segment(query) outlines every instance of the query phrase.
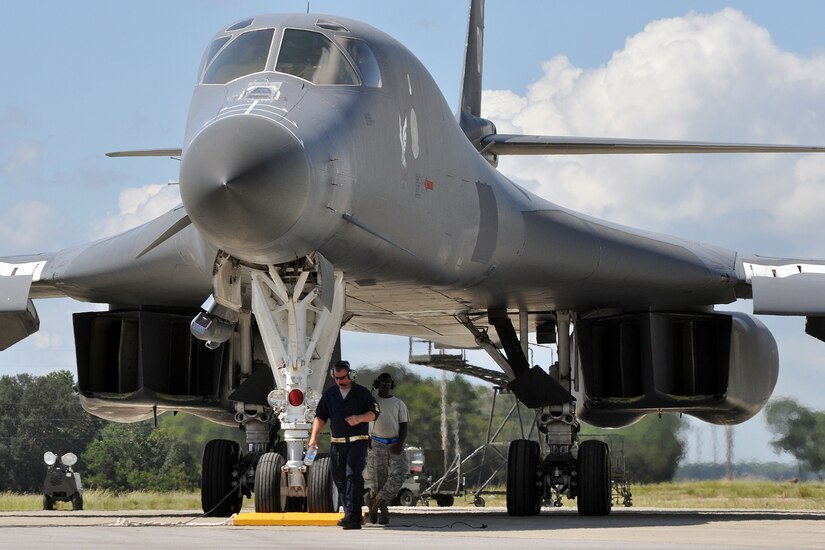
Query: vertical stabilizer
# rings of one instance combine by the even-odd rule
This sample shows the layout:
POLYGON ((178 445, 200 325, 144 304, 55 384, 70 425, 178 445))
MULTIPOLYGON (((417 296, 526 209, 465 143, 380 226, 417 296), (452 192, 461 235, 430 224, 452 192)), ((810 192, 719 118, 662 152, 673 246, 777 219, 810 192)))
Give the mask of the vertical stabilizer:
MULTIPOLYGON (((478 150, 482 150, 481 139, 485 136, 496 133, 495 127, 490 121, 480 118, 481 104, 483 57, 484 14, 484 0, 470 0, 470 4, 462 83, 459 104, 458 121, 465 134, 478 150)), ((497 160, 491 156, 488 160, 495 165, 497 160)))
POLYGON ((484 0, 471 0, 469 13, 462 84, 460 98, 459 113, 466 113, 475 117, 480 117, 482 69, 483 63, 484 4, 484 0))

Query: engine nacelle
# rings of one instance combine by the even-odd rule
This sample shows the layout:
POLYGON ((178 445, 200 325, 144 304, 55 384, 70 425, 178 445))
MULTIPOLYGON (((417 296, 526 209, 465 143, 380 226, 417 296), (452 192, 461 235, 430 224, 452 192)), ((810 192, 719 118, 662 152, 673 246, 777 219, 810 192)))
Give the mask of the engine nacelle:
POLYGON ((124 311, 79 313, 74 315, 74 326, 79 391, 82 406, 90 413, 111 421, 132 422, 144 420, 168 410, 188 412, 214 421, 233 425, 234 411, 225 398, 228 371, 230 372, 231 357, 227 345, 213 351, 191 336, 189 328, 193 313, 180 314, 134 310, 124 311))
POLYGON ((724 425, 741 423, 757 414, 770 398, 778 377, 778 353, 775 340, 769 330, 756 317, 740 312, 712 313, 681 313, 641 312, 578 320, 576 327, 576 343, 581 365, 581 386, 579 390, 579 417, 585 422, 602 427, 622 427, 636 422, 646 414, 660 411, 685 413, 711 423, 724 425))

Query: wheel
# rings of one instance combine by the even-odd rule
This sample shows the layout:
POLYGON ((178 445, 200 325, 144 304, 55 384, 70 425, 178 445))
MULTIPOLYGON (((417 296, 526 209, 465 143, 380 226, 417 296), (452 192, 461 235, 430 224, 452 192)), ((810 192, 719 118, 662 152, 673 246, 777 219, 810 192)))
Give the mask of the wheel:
POLYGON ((54 500, 50 497, 48 495, 44 495, 43 498, 43 509, 46 510, 54 510, 54 500))
POLYGON ((210 440, 205 447, 202 461, 201 492, 202 508, 206 516, 221 517, 227 517, 240 511, 243 499, 243 495, 240 489, 238 475, 238 467, 240 448, 238 442, 227 440, 210 440))
POLYGON ((398 495, 398 499, 399 505, 404 506, 415 506, 416 500, 412 492, 408 489, 402 489, 398 495))
POLYGON ((608 445, 604 441, 589 440, 582 443, 579 447, 577 464, 578 468, 578 486, 577 505, 579 514, 586 516, 604 516, 610 513, 612 503, 611 486, 611 469, 608 445))
POLYGON ((537 474, 539 467, 539 459, 540 449, 537 442, 521 439, 510 442, 508 453, 506 499, 508 514, 512 516, 526 516, 537 515, 540 510, 540 492, 538 488, 539 480, 537 474))
POLYGON ((338 491, 332 479, 329 456, 321 456, 316 458, 310 467, 307 476, 307 512, 322 513, 336 512, 338 508, 338 491))
POLYGON ((483 507, 487 504, 484 498, 479 496, 476 496, 473 501, 475 506, 478 507, 483 507))
POLYGON ((436 498, 436 502, 439 507, 448 507, 453 506, 454 502, 454 495, 438 495, 436 498))
POLYGON ((78 492, 73 495, 71 499, 72 506, 74 511, 83 511, 83 500, 82 495, 78 492))
POLYGON ((283 512, 287 511, 288 489, 287 480, 282 471, 285 461, 284 457, 278 453, 268 452, 260 456, 255 473, 254 491, 255 495, 255 511, 263 513, 283 512))

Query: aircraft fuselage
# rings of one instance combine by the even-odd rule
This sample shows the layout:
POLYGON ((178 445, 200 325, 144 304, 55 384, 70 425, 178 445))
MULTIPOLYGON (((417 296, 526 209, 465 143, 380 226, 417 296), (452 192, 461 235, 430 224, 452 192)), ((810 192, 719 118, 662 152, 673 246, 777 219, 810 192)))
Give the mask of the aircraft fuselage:
POLYGON ((407 283, 450 290, 444 309, 526 305, 533 308, 637 306, 656 307, 732 302, 737 280, 734 252, 666 237, 645 234, 590 218, 559 207, 510 182, 478 154, 461 131, 433 79, 416 58, 393 39, 365 25, 336 18, 348 33, 316 27, 317 15, 292 15, 255 19, 255 27, 275 28, 275 45, 284 29, 301 28, 327 36, 332 42, 341 33, 364 41, 375 53, 381 68, 381 87, 317 85, 296 76, 267 70, 221 84, 199 84, 194 92, 182 158, 181 191, 189 216, 208 240, 240 260, 255 264, 282 264, 317 250, 346 274, 347 281, 407 283))

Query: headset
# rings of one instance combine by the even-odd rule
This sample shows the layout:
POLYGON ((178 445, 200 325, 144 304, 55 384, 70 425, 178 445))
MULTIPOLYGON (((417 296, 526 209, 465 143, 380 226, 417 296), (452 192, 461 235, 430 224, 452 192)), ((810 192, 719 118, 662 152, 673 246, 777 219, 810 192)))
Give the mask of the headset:
POLYGON ((346 369, 348 374, 347 377, 351 380, 353 380, 355 376, 355 372, 352 370, 349 362, 345 360, 337 361, 334 366, 329 370, 330 377, 335 378, 335 370, 342 370, 346 369))
POLYGON ((390 374, 385 372, 386 373, 382 373, 374 380, 372 385, 373 389, 380 389, 380 381, 385 381, 388 379, 390 383, 390 390, 395 390, 395 384, 394 380, 390 374))

